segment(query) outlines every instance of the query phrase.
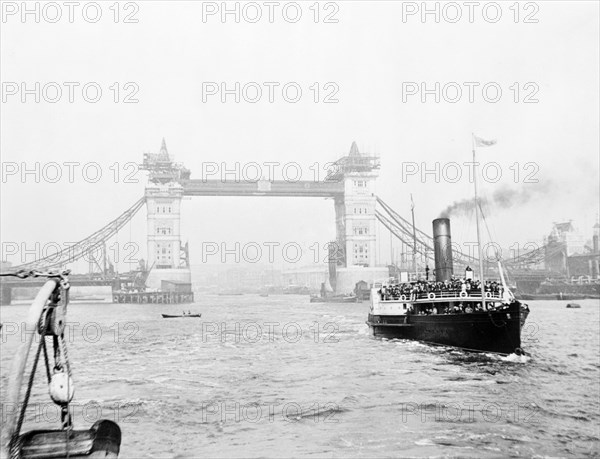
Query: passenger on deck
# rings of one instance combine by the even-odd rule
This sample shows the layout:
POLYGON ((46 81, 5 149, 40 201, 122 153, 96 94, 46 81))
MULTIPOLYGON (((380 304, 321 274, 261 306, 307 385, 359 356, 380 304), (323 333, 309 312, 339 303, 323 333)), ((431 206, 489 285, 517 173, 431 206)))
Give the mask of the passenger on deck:
POLYGON ((465 270, 465 278, 468 280, 473 280, 473 270, 469 267, 471 266, 467 266, 465 270))
MULTIPOLYGON (((465 278, 459 278, 453 275, 449 280, 441 281, 432 281, 421 279, 415 282, 411 282, 383 285, 378 292, 382 301, 396 301, 400 300, 402 296, 406 296, 406 301, 425 300, 432 294, 439 298, 459 297, 472 296, 479 297, 481 294, 481 289, 482 285, 480 280, 473 280, 472 271, 469 267, 465 272, 465 278)), ((492 297, 497 298, 505 293, 502 285, 495 281, 486 280, 483 284, 484 294, 491 293, 492 297)), ((471 305, 471 309, 476 310, 475 306, 471 305)), ((453 312, 451 307, 449 312, 453 312)), ((442 313, 441 309, 438 313, 442 313)))

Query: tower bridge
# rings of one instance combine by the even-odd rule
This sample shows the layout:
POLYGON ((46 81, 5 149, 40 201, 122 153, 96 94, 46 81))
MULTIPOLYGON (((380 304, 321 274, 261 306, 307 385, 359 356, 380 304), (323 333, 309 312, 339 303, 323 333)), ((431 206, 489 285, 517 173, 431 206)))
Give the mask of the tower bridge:
MULTIPOLYGON (((163 280, 178 288, 192 283, 187 245, 182 245, 180 231, 181 203, 184 196, 312 197, 331 199, 335 212, 336 244, 330 252, 329 275, 331 283, 340 292, 350 291, 359 280, 369 282, 389 276, 388 266, 383 266, 377 255, 376 224, 380 223, 396 238, 412 248, 426 260, 431 258, 433 242, 429 234, 415 227, 376 195, 375 183, 379 173, 380 163, 377 157, 361 154, 354 141, 348 154, 332 164, 332 172, 322 181, 287 181, 281 180, 229 181, 192 179, 191 171, 171 158, 163 138, 159 153, 145 153, 140 168, 149 172, 144 196, 118 217, 86 238, 55 254, 11 268, 11 271, 65 269, 91 252, 100 248, 137 214, 144 204, 147 210, 147 267, 151 269, 145 284, 151 288, 161 288, 163 280)), ((515 269, 524 268, 542 262, 551 248, 544 246, 505 262, 505 266, 515 269)), ((458 268, 468 265, 478 268, 478 259, 453 248, 452 253, 458 268)), ((16 286, 15 282, 2 277, 0 302, 10 303, 11 289, 16 286)), ((86 279, 77 279, 81 285, 98 285, 98 278, 91 277, 86 284, 86 279)), ((115 279, 106 276, 105 283, 115 279)))
POLYGON ((349 153, 332 164, 332 172, 322 181, 296 181, 276 180, 236 181, 192 179, 190 170, 172 160, 163 139, 159 154, 145 154, 141 168, 149 173, 145 194, 148 217, 148 263, 156 266, 148 279, 148 286, 157 286, 163 280, 187 283, 191 278, 189 267, 183 266, 179 258, 182 252, 180 234, 181 199, 185 196, 239 196, 274 197, 311 197, 328 198, 332 200, 335 213, 337 256, 335 263, 330 263, 330 280, 341 291, 350 291, 359 280, 371 281, 388 275, 388 268, 378 266, 376 232, 377 223, 375 185, 380 165, 378 158, 361 154, 355 142, 351 146, 349 153))

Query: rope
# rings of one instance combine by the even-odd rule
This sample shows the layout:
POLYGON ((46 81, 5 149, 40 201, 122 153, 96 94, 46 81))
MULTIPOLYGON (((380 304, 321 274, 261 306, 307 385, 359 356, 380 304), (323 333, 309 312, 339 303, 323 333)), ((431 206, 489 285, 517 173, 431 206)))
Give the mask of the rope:
POLYGON ((48 384, 50 384, 51 380, 51 376, 50 369, 48 353, 46 344, 46 340, 45 336, 42 336, 41 341, 42 347, 43 349, 46 372, 48 384))
POLYGON ((69 376, 70 377, 72 377, 72 374, 68 355, 64 334, 61 334, 59 341, 59 342, 61 346, 61 351, 66 369, 69 376))
MULTIPOLYGON (((45 332, 47 328, 47 323, 44 319, 44 324, 42 328, 42 339, 38 347, 30 375, 26 392, 17 423, 16 429, 10 441, 10 450, 11 458, 16 458, 20 457, 20 449, 15 448, 19 445, 16 441, 19 437, 25 415, 25 412, 28 404, 32 389, 36 370, 42 348, 44 347, 42 343, 45 338, 45 332)), ((40 315, 40 321, 45 318, 45 314, 40 315)))
MULTIPOLYGON (((43 350, 47 381, 50 385, 52 378, 46 342, 46 334, 48 327, 49 312, 55 310, 53 300, 50 305, 46 305, 39 319, 37 328, 41 337, 32 366, 26 391, 17 422, 16 429, 9 443, 9 450, 11 459, 17 459, 21 457, 22 441, 20 435, 31 393, 40 356, 43 350)), ((70 385, 72 374, 63 330, 60 336, 53 335, 54 369, 59 370, 66 368, 68 376, 67 394, 70 394, 70 385)), ((73 427, 69 409, 70 401, 60 405, 62 426, 65 432, 66 458, 70 458, 70 439, 73 427)), ((47 272, 47 277, 61 277, 61 302, 64 302, 64 308, 68 303, 68 291, 69 285, 65 278, 63 273, 56 274, 47 272)), ((23 278, 34 274, 36 278, 40 273, 19 271, 15 273, 2 274, 4 277, 11 276, 23 278)))

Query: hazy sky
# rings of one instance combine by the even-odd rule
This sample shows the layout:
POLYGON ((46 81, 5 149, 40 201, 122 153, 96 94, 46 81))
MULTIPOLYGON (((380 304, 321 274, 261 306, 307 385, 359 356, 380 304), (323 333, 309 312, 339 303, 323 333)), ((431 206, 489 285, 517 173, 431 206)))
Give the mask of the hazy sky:
MULTIPOLYGON (((153 1, 121 4, 117 24, 108 3, 101 3, 102 17, 95 23, 87 22, 78 8, 70 24, 66 5, 58 22, 48 23, 57 13, 47 6, 38 24, 33 16, 5 15, 0 25, 2 98, 0 143, 4 172, 11 170, 8 162, 34 169, 36 162, 54 177, 47 163, 78 162, 73 183, 69 183, 67 166, 62 166, 63 178, 56 183, 35 183, 34 175, 2 177, 0 240, 28 244, 79 240, 109 222, 144 194, 145 174, 136 174, 139 183, 123 183, 131 163, 141 162, 143 152, 157 152, 164 136, 170 152, 200 179, 203 163, 290 162, 301 164, 304 179, 313 179, 311 165, 327 163, 347 153, 354 139, 362 151, 380 156, 382 166, 376 193, 403 215, 410 215, 410 192, 414 195, 417 226, 430 233, 431 223, 450 203, 473 195, 466 167, 457 183, 418 174, 403 178, 402 172, 410 162, 433 170, 436 163, 454 178, 446 163, 471 161, 471 131, 498 144, 478 151, 480 162, 497 162, 503 175, 499 183, 481 180, 481 193, 489 197, 498 189, 512 190, 523 199, 512 208, 487 207, 492 235, 504 246, 540 241, 556 221, 572 218, 589 239, 599 208, 599 13, 597 1, 557 1, 520 3, 518 23, 509 2, 501 4, 502 17, 494 24, 483 17, 480 6, 469 23, 467 6, 458 1, 464 17, 452 24, 456 11, 440 3, 440 23, 433 16, 403 15, 422 2, 362 1, 320 3, 317 24, 313 2, 300 2, 301 19, 292 24, 281 15, 285 5, 289 21, 298 10, 281 1, 270 24, 268 6, 258 1, 263 17, 251 24, 257 9, 240 2, 241 18, 202 15, 222 3, 153 1), (257 103, 203 94, 203 83, 245 84, 255 82, 265 90, 257 103), (42 86, 55 82, 64 92, 56 104, 48 101, 56 96, 52 83, 36 104, 33 94, 21 101, 21 82, 33 89, 36 81, 42 86), (436 82, 447 89, 436 104, 435 95, 407 94, 406 88, 435 87, 436 82), (103 177, 95 184, 81 176, 82 165, 94 162, 99 165, 103 177), (98 103, 83 99, 81 87, 91 82, 103 89, 98 103), (281 89, 288 82, 303 89, 298 103, 285 101, 281 89), (265 82, 279 83, 270 104, 265 82), (66 82, 79 83, 70 104, 66 82), (324 103, 322 99, 336 89, 337 103, 324 103), (123 103, 123 98, 134 91, 137 103, 123 103), (471 104, 465 81, 475 87, 471 104), (539 184, 523 183, 531 172, 539 184), (503 91, 496 103, 491 102, 498 87, 503 91), (123 23, 127 14, 138 23, 123 23), (515 184, 515 162, 521 174, 515 184), (488 84, 487 101, 481 87, 488 84), (456 86, 464 90, 458 99, 456 86)), ((183 202, 182 239, 190 242, 193 263, 200 262, 202 242, 295 241, 306 247, 335 237, 333 203, 323 199, 238 198, 188 198, 183 202)), ((145 209, 118 238, 139 241, 145 251, 145 209)), ((455 239, 470 241, 475 237, 472 217, 453 221, 455 239)), ((382 255, 389 253, 387 233, 382 238, 382 255)), ((496 13, 487 8, 488 20, 496 13)), ((88 19, 96 13, 88 7, 88 19)))

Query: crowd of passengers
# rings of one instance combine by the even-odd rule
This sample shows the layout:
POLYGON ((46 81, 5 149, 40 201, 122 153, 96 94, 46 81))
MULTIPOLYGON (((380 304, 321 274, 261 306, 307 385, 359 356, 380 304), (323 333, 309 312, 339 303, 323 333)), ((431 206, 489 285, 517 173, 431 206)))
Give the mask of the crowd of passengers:
MULTIPOLYGON (((398 300, 404 298, 411 301, 420 298, 427 298, 431 292, 438 297, 449 297, 453 296, 460 297, 481 295, 481 281, 472 279, 472 271, 468 266, 464 278, 460 278, 453 276, 444 282, 424 280, 420 280, 416 282, 384 286, 379 291, 382 300, 398 300)), ((484 283, 484 290, 486 297, 489 292, 495 297, 501 296, 503 287, 498 282, 486 280, 484 283)))
POLYGON ((464 305, 461 303, 450 307, 450 306, 442 308, 432 307, 415 311, 415 310, 411 305, 406 313, 411 314, 422 315, 441 314, 459 314, 464 313, 483 312, 484 310, 480 302, 474 306, 469 304, 464 305))

